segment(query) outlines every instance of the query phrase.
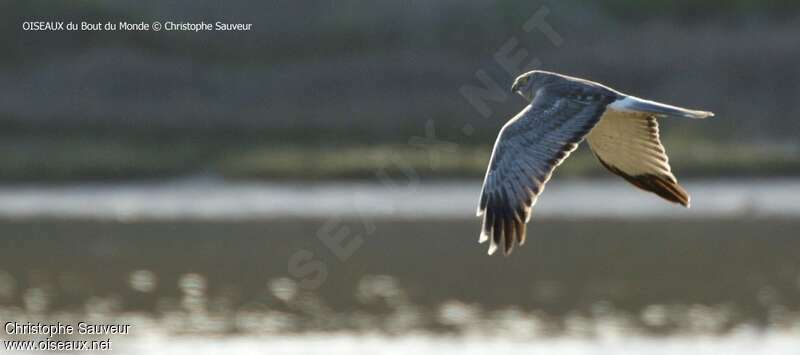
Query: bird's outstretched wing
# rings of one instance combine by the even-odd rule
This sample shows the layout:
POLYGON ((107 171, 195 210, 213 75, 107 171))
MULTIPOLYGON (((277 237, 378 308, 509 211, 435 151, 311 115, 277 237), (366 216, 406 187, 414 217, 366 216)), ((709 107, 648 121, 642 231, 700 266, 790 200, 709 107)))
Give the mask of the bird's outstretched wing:
POLYGON ((525 238, 525 225, 530 218, 532 206, 556 167, 573 151, 600 119, 608 104, 618 98, 617 93, 598 87, 568 83, 547 86, 539 90, 530 105, 504 125, 496 141, 484 182, 477 215, 484 215, 480 242, 490 241, 489 254, 493 253, 499 244, 506 254, 510 253, 516 243, 523 245, 525 238))
POLYGON ((598 123, 587 137, 588 143, 598 160, 610 171, 622 177, 637 187, 654 193, 667 200, 688 207, 690 202, 689 194, 678 183, 671 170, 665 150, 660 141, 658 125, 654 114, 634 111, 617 111, 612 104, 598 123))

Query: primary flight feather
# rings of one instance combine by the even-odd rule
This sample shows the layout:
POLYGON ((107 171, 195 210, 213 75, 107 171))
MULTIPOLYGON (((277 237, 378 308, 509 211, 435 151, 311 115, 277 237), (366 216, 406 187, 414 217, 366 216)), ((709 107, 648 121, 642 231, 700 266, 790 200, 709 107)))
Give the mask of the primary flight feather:
POLYGON ((501 247, 506 255, 511 252, 515 244, 524 245, 526 225, 532 214, 532 208, 554 169, 576 149, 579 143, 586 139, 592 151, 603 166, 640 188, 652 192, 669 201, 689 207, 690 196, 678 183, 670 168, 665 150, 659 139, 657 118, 678 117, 702 119, 713 116, 711 112, 686 109, 630 96, 598 83, 583 79, 538 70, 523 74, 515 80, 512 89, 531 103, 505 124, 498 135, 484 181, 477 214, 484 217, 479 242, 490 241, 489 254, 501 247))

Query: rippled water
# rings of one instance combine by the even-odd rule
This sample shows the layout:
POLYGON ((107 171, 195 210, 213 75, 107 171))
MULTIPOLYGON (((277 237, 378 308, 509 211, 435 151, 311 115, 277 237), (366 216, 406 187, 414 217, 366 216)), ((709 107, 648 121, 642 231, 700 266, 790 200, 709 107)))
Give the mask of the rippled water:
POLYGON ((393 200, 396 192, 345 185, 322 187, 321 205, 300 213, 301 202, 310 203, 313 189, 283 191, 284 210, 268 200, 275 196, 262 186, 231 186, 227 192, 202 190, 195 182, 168 189, 163 185, 113 188, 61 187, 49 190, 0 188, 0 271, 0 317, 1 321, 126 323, 134 326, 130 335, 114 336, 115 352, 135 354, 184 353, 401 353, 538 352, 552 354, 797 354, 800 345, 800 222, 794 214, 793 183, 780 180, 760 185, 749 182, 686 184, 695 194, 695 204, 689 212, 668 205, 631 211, 629 219, 618 214, 622 207, 610 207, 606 212, 584 213, 597 198, 640 199, 630 205, 663 205, 636 190, 617 196, 612 182, 583 186, 584 181, 548 190, 550 211, 536 216, 529 228, 529 242, 509 257, 489 257, 477 242, 478 223, 470 206, 460 206, 471 186, 421 187, 393 200), (366 200, 387 198, 393 213, 356 214, 349 211, 322 218, 315 215, 353 203, 358 190, 366 200), (293 272, 290 260, 305 251, 325 275, 293 272), (334 247, 354 241, 354 248, 346 253, 334 247), (22 205, 29 206, 16 216, 6 212, 22 205), (445 205, 446 212, 418 215, 445 205), (221 212, 220 206, 233 206, 234 212, 221 212), (56 208, 44 208, 49 197, 56 208), (233 205, 238 197, 247 208, 233 205))
POLYGON ((568 354, 573 355, 590 354, 651 355, 676 354, 709 355, 714 354, 741 355, 797 355, 798 342, 796 333, 761 334, 744 331, 740 333, 719 337, 698 336, 667 338, 621 337, 606 339, 566 338, 552 338, 521 341, 500 336, 454 337, 435 337, 420 335, 393 337, 369 334, 317 334, 282 337, 256 337, 221 339, 193 338, 165 339, 158 336, 136 344, 121 352, 127 354, 194 354, 198 353, 215 354, 220 352, 242 354, 409 354, 568 354))

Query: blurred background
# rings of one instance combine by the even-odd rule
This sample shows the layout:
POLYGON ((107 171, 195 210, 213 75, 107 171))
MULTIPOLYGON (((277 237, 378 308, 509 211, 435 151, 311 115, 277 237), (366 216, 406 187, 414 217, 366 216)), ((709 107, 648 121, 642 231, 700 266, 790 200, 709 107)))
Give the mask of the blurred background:
MULTIPOLYGON (((800 211, 800 108, 794 105, 800 93, 800 3, 785 0, 533 2, 444 0, 370 3, 357 1, 273 2, 0 2, 0 321, 133 323, 132 334, 117 337, 115 351, 125 353, 250 351, 292 352, 386 352, 540 351, 547 353, 793 353, 800 345, 800 241, 795 237, 800 211), (508 90, 516 75, 535 68, 592 79, 639 97, 717 113, 711 121, 661 120, 661 133, 674 171, 693 197, 691 210, 680 209, 636 189, 606 172, 584 146, 561 166, 536 207, 526 245, 507 258, 486 256, 474 210, 491 148, 499 128, 526 103, 508 90), (24 31, 25 21, 244 23, 253 25, 250 31, 24 31), (520 59, 513 70, 501 60, 512 55, 520 59)), ((0 339, 29 339, 0 332, 0 339)))

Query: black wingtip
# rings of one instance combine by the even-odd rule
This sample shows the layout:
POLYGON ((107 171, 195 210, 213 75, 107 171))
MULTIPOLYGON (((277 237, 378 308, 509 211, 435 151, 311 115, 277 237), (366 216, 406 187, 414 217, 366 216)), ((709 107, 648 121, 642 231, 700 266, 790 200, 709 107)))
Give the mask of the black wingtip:
POLYGON ((636 186, 648 191, 652 192, 668 201, 678 204, 688 208, 690 205, 690 198, 688 192, 680 186, 677 182, 668 177, 649 174, 639 175, 630 177, 628 180, 636 186))
POLYGON ((656 194, 666 200, 683 206, 689 209, 690 205, 690 197, 687 191, 677 183, 673 176, 650 174, 630 175, 604 161, 597 156, 601 164, 613 173, 622 177, 627 181, 637 187, 656 194))
POLYGON ((515 246, 524 244, 526 228, 525 223, 525 216, 518 211, 525 211, 521 208, 512 208, 509 204, 508 200, 503 198, 502 194, 496 194, 487 197, 487 203, 486 208, 483 212, 483 226, 480 241, 490 240, 488 254, 492 254, 498 249, 502 249, 505 256, 510 255, 513 251, 515 246))

